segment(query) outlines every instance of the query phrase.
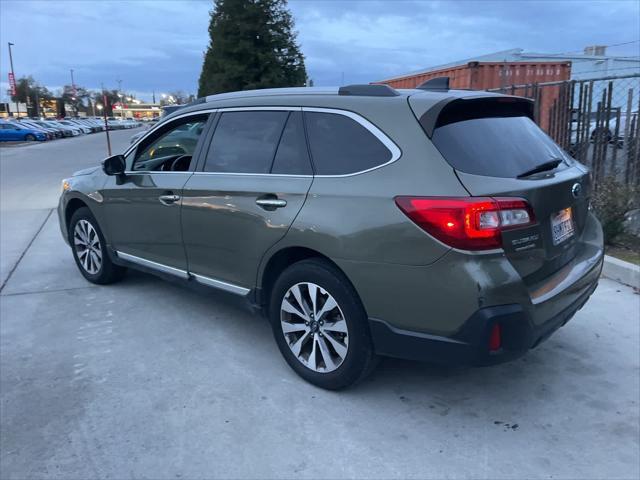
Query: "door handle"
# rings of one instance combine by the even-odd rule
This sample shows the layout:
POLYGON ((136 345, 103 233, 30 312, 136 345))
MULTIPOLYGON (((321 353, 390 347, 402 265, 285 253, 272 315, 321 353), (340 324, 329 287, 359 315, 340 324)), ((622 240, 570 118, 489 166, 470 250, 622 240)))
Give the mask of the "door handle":
POLYGON ((167 195, 163 195, 159 196, 159 202, 165 205, 170 205, 180 200, 181 197, 178 195, 171 194, 167 195))
POLYGON ((256 204, 266 210, 276 210, 274 209, 285 207, 287 204, 286 200, 280 199, 274 196, 270 197, 264 197, 256 199, 256 204))

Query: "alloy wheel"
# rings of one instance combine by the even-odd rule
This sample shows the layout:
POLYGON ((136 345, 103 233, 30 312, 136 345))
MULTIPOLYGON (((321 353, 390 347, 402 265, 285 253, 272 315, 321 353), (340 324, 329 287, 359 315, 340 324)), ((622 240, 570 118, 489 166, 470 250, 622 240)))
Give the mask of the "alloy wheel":
POLYGON ((347 323, 342 311, 333 296, 321 287, 313 283, 304 282, 293 285, 285 294, 281 304, 281 327, 286 341, 291 351, 298 360, 309 369, 319 373, 326 373, 336 370, 343 362, 348 352, 349 338, 347 323))
POLYGON ((78 259, 84 270, 90 274, 94 275, 99 272, 102 265, 102 251, 99 237, 96 230, 87 220, 81 219, 76 224, 73 237, 74 245, 78 259))

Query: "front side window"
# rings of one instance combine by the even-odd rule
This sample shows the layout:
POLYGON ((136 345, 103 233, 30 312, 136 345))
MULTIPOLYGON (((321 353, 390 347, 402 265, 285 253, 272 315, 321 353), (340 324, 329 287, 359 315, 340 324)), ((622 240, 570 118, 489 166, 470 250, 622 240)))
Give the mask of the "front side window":
POLYGON ((248 173, 269 173, 284 126, 289 114, 287 111, 239 111, 235 112, 225 112, 221 114, 209 149, 203 171, 209 172, 248 173))
POLYGON ((314 166, 317 175, 341 175, 364 171, 384 164, 390 161, 392 157, 392 152, 370 131, 352 118, 340 114, 317 112, 305 112, 305 117, 311 153, 314 166))
POLYGON ((142 143, 137 149, 132 167, 132 171, 188 171, 199 139, 204 129, 208 115, 200 115, 175 121, 142 143))

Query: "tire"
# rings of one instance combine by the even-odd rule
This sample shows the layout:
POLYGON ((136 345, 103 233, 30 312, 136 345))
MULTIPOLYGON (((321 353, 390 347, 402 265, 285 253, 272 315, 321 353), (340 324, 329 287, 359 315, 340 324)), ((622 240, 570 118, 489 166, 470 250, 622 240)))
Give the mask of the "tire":
POLYGON ((603 128, 601 129, 593 131, 590 138, 591 142, 606 143, 610 143, 612 139, 612 135, 610 131, 603 128))
POLYGON ((127 269, 117 265, 112 262, 107 252, 105 239, 95 218, 87 207, 82 207, 75 211, 71 218, 68 227, 69 242, 72 250, 74 259, 81 274, 90 282, 96 284, 109 284, 121 280, 127 269), (90 248, 86 248, 87 244, 91 244, 90 248))
POLYGON ((320 259, 311 259, 298 262, 287 268, 276 281, 272 290, 269 306, 269 317, 276 342, 280 351, 291 368, 305 380, 319 387, 331 390, 337 390, 353 385, 367 376, 377 364, 369 331, 367 315, 355 290, 344 274, 328 262, 320 259), (316 308, 311 301, 312 291, 316 293, 316 308), (332 298, 336 304, 333 308, 328 305, 332 298), (304 305, 302 310, 297 298, 301 298, 304 305), (286 336, 283 328, 288 330, 286 336))
POLYGON ((26 134, 25 137, 25 141, 31 142, 36 140, 36 137, 32 134, 26 134))

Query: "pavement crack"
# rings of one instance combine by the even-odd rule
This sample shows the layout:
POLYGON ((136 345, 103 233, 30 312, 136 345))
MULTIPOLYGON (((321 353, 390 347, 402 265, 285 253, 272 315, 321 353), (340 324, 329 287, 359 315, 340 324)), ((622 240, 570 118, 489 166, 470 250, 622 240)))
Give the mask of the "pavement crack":
POLYGON ((27 295, 31 295, 47 293, 54 293, 71 291, 98 288, 97 284, 94 286, 88 285, 90 286, 76 287, 67 288, 59 289, 49 289, 33 291, 15 292, 14 293, 2 294, 2 297, 6 297, 27 295))
POLYGON ((40 233, 43 229, 50 217, 54 209, 52 207, 42 223, 33 236, 24 250, 19 257, 14 265, 9 272, 6 278, 0 287, 0 294, 11 278, 13 274, 32 245, 40 233))

